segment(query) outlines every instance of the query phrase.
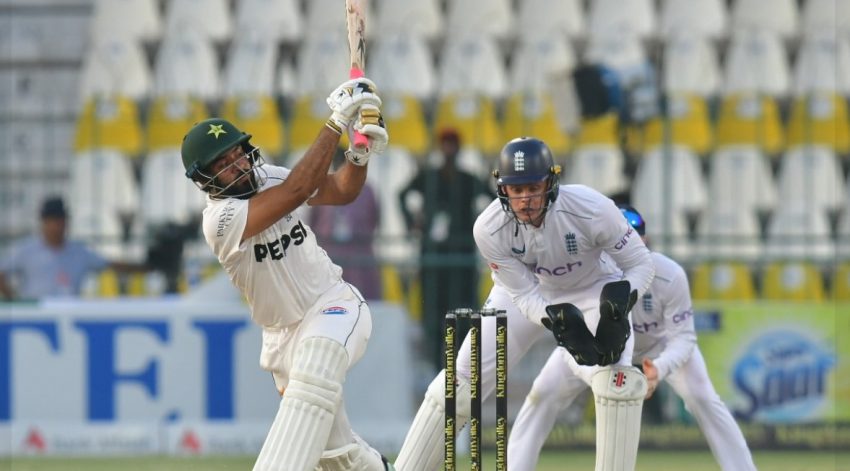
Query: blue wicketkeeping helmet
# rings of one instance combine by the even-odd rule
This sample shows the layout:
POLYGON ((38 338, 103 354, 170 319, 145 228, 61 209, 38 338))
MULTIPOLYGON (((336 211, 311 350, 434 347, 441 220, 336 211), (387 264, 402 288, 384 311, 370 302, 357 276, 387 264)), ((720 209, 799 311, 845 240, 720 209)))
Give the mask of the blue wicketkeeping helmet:
POLYGON ((555 165, 550 148, 542 141, 532 137, 519 137, 508 142, 501 151, 499 158, 498 168, 492 173, 496 180, 497 193, 504 210, 513 215, 509 200, 504 186, 534 183, 546 180, 546 191, 547 195, 544 212, 552 201, 554 202, 558 194, 558 180, 561 170, 559 165, 555 165))

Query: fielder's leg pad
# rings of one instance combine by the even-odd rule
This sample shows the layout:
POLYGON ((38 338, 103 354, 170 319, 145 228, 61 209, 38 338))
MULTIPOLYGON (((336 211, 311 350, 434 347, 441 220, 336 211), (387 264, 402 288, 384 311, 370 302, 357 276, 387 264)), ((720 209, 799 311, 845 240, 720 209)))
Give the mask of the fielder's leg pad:
MULTIPOLYGON (((427 390, 423 401, 408 432, 399 454, 395 462, 395 468, 399 471, 434 471, 440 469, 444 461, 445 393, 445 369, 434 378, 427 390)), ((470 385, 468 380, 456 374, 457 381, 456 392, 456 430, 462 429, 471 415, 471 406, 470 385)))
POLYGON ((289 470, 299 470, 312 469, 318 464, 329 435, 342 395, 342 385, 348 366, 348 355, 343 345, 334 340, 322 337, 311 337, 303 340, 296 346, 289 383, 280 402, 280 407, 254 466, 254 471, 289 470))
POLYGON ((595 397, 596 413, 596 471, 634 471, 639 441, 641 414, 643 401, 647 391, 647 382, 642 372, 635 367, 614 365, 601 369, 592 376, 591 387, 595 397))

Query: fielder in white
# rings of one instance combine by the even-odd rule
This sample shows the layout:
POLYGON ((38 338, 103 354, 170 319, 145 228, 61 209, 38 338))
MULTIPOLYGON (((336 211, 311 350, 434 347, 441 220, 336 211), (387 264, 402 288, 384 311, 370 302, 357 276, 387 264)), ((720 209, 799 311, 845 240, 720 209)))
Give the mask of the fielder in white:
MULTIPOLYGON (((593 365, 593 391, 597 398, 597 425, 601 434, 597 441, 597 471, 618 471, 634 469, 641 410, 647 382, 639 370, 631 365, 632 342, 628 313, 633 302, 647 289, 655 273, 650 253, 633 228, 624 219, 612 200, 584 185, 558 185, 559 167, 555 167, 549 147, 535 138, 518 138, 507 143, 502 150, 495 175, 499 197, 477 218, 473 231, 478 249, 491 268, 494 286, 484 307, 507 310, 508 323, 508 368, 514 367, 533 344, 540 339, 553 334, 560 345, 570 350, 568 365, 559 365, 566 369, 576 369, 580 364, 593 365)), ((441 468, 444 452, 444 370, 433 380, 416 415, 395 464, 400 471, 433 471, 441 468)), ((495 318, 488 317, 482 320, 482 396, 488 397, 495 389, 495 318)), ((470 337, 465 339, 457 357, 457 425, 462 428, 469 417, 470 337)))
MULTIPOLYGON (((746 442, 732 415, 716 393, 707 372, 705 363, 696 342, 689 285, 684 269, 671 259, 657 252, 652 252, 656 268, 654 282, 632 310, 632 323, 635 341, 633 363, 642 365, 648 382, 647 399, 652 395, 659 381, 666 380, 683 400, 688 411, 693 414, 705 436, 718 464, 724 471, 744 471, 756 469, 746 442)), ((531 471, 535 469, 540 451, 559 413, 571 404, 580 393, 590 385, 590 370, 578 376, 563 367, 568 355, 561 349, 555 349, 536 379, 513 425, 508 448, 508 470, 513 471, 531 471)), ((631 206, 621 205, 620 209, 629 222, 643 238, 646 225, 640 214, 631 206)))
POLYGON ((346 81, 326 99, 333 113, 301 161, 291 169, 264 164, 258 150, 249 143, 250 136, 223 119, 213 118, 195 124, 184 138, 181 153, 187 176, 207 193, 207 205, 203 213, 203 235, 236 287, 242 292, 250 307, 252 319, 264 329, 260 366, 270 372, 282 397, 278 410, 253 469, 257 471, 369 470, 384 471, 392 468, 380 454, 365 443, 351 430, 341 398, 346 372, 363 356, 371 331, 371 311, 356 288, 343 280, 341 268, 331 261, 304 220, 303 205, 343 205, 354 200, 365 182, 368 157, 382 152, 389 141, 380 112, 381 101, 372 82, 363 78, 346 81), (341 133, 355 129, 369 137, 369 147, 347 150, 347 162, 332 173, 328 173, 341 133))

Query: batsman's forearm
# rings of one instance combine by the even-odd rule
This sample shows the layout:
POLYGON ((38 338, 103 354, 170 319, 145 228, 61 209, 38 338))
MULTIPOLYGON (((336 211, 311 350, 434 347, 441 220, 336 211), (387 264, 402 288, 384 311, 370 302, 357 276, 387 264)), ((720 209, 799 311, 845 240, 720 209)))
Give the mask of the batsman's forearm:
POLYGON ((343 204, 347 204, 353 202, 360 193, 365 183, 367 175, 367 166, 354 165, 347 160, 333 175, 337 185, 343 198, 343 204))
POLYGON ((304 201, 311 196, 326 177, 339 142, 340 135, 327 127, 322 127, 321 131, 303 157, 293 168, 288 179, 294 183, 294 187, 290 187, 287 191, 294 191, 299 194, 304 194, 304 201))

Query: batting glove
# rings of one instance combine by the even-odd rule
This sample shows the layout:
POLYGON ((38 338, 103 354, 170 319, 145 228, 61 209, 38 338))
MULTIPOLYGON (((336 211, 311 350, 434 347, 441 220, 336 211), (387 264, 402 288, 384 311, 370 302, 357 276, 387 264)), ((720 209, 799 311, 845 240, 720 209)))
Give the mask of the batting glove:
POLYGON ((327 122, 327 126, 340 134, 348 128, 361 106, 368 105, 375 107, 380 107, 382 102, 376 91, 376 86, 371 80, 362 77, 345 81, 329 95, 326 101, 332 112, 331 116, 327 122))
POLYGON ((353 126, 348 129, 349 135, 349 142, 354 142, 353 133, 355 130, 368 138, 368 146, 364 148, 358 148, 351 145, 345 154, 349 161, 356 165, 362 166, 367 164, 372 154, 382 154, 385 150, 388 144, 388 134, 379 108, 370 104, 366 104, 361 107, 358 117, 353 126))

